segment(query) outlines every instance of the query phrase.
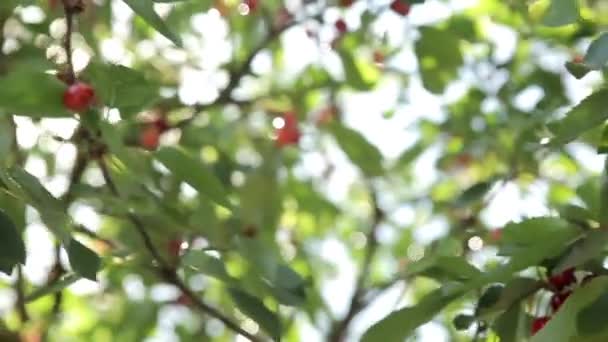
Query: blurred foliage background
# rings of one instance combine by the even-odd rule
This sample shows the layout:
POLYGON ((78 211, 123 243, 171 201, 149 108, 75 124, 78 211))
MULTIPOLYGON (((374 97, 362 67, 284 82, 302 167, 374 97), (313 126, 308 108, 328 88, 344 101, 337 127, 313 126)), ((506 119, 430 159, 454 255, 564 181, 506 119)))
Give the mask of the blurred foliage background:
POLYGON ((604 0, 501 1, 497 0, 321 0, 4 0, 0 2, 0 209, 0 340, 5 341, 336 341, 605 341, 608 286, 605 264, 608 215, 608 190, 602 154, 608 150, 608 93, 605 76, 608 53, 608 2, 604 0), (74 79, 95 89, 94 104, 75 114, 64 98, 74 79))

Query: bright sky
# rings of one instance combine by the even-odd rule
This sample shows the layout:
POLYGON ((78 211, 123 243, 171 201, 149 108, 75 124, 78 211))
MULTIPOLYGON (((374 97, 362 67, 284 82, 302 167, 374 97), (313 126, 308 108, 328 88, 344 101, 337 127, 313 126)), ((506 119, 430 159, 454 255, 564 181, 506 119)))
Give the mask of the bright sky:
MULTIPOLYGON (((341 98, 346 124, 360 132, 380 149, 388 160, 394 159, 418 138, 417 132, 409 127, 420 118, 443 119, 442 103, 455 99, 467 85, 467 81, 460 81, 441 97, 429 94, 415 76, 406 90, 395 78, 387 78, 376 90, 364 94, 350 93, 341 98), (395 108, 397 112, 390 119, 383 118, 383 112, 395 108), (407 103, 397 102, 402 92, 406 94, 407 103)), ((183 37, 187 50, 195 56, 196 68, 185 68, 180 75, 183 82, 178 94, 185 103, 210 102, 217 96, 217 88, 226 82, 226 74, 216 69, 230 58, 231 47, 227 40, 228 28, 215 9, 192 17, 193 30, 203 36, 202 40, 193 35, 183 37)), ((417 62, 411 51, 413 27, 447 17, 452 11, 476 4, 475 0, 453 0, 449 2, 429 0, 424 6, 415 6, 406 20, 388 12, 373 29, 388 34, 391 44, 403 47, 403 51, 388 63, 401 70, 411 72, 416 70, 417 62)), ((19 118, 18 122, 18 141, 22 147, 29 148, 38 143, 43 148, 56 154, 56 168, 65 174, 70 168, 75 156, 75 146, 51 140, 51 134, 68 138, 77 123, 71 119, 45 119, 38 125, 25 118, 19 118)), ((507 222, 525 216, 536 216, 549 213, 542 199, 549 188, 538 181, 525 196, 512 184, 505 186, 481 215, 490 226, 501 227, 507 222)), ((352 292, 356 269, 341 241, 330 239, 321 244, 319 252, 324 258, 335 262, 339 271, 335 278, 329 280, 323 290, 323 296, 338 315, 344 313, 352 292)), ((307 37, 302 28, 294 28, 285 33, 281 40, 285 48, 286 78, 312 63, 320 63, 331 70, 340 68, 338 57, 329 49, 319 47, 307 37)), ((34 283, 41 284, 54 261, 49 235, 33 211, 28 211, 28 225, 26 233, 28 256, 25 274, 34 283)), ((130 35, 131 10, 120 1, 114 1, 113 37, 102 42, 101 51, 107 61, 130 65, 134 56, 124 45, 124 39, 130 35)), ((325 191, 327 196, 338 203, 343 202, 352 183, 361 177, 341 151, 334 146, 328 152, 337 169, 325 191)), ((353 328, 353 340, 370 325, 397 307, 409 302, 408 295, 400 303, 401 287, 389 291, 357 318, 353 328)), ((159 36, 152 40, 139 43, 135 50, 139 56, 152 57, 159 53, 177 63, 183 61, 187 54, 173 48, 164 38, 159 36)), ((58 195, 65 191, 67 179, 64 175, 48 177, 43 160, 33 154, 27 160, 26 169, 41 179, 51 192, 58 195)), ((497 58, 506 59, 513 53, 517 37, 510 29, 487 22, 486 32, 492 40, 498 42, 497 58)), ((187 312, 179 308, 166 308, 159 319, 162 324, 157 336, 149 341, 178 341, 171 332, 173 325, 188 320, 187 312)), ((437 176, 433 160, 439 156, 436 150, 417 160, 416 174, 422 186, 430 184, 437 176)), ((419 244, 425 244, 447 232, 446 222, 434 220, 418 228, 414 235, 419 244)), ((580 81, 564 75, 571 99, 576 102, 588 94, 598 77, 591 75, 580 81)), ((579 144, 570 144, 577 158, 592 171, 600 172, 604 160, 592 150, 579 144)), ((100 226, 100 219, 93 209, 83 204, 76 204, 69 210, 75 220, 95 229, 100 226)), ((323 166, 323 159, 315 152, 303 153, 298 170, 300 174, 317 175, 323 166)), ((438 323, 428 323, 420 329, 420 341, 437 342, 448 341, 447 333, 438 323)), ((539 60, 549 68, 561 69, 568 56, 545 52, 537 46, 539 60)), ((125 281, 125 291, 133 300, 141 296, 141 281, 134 275, 125 281)), ((401 205, 393 217, 403 225, 413 222, 414 214, 410 207, 401 205)), ((303 341, 322 341, 314 327, 301 317, 303 341)), ((349 26, 355 27, 364 2, 360 1, 344 14, 349 26)), ((78 43, 74 58, 78 68, 83 68, 89 59, 88 50, 78 43)), ((70 287, 74 292, 87 293, 100 288, 93 283, 83 279, 70 287)), ((262 54, 253 65, 259 71, 272 70, 269 57, 262 54)), ((523 107, 537 100, 539 95, 532 90, 517 100, 523 107)), ((0 296, 0 312, 4 312, 12 303, 11 295, 5 291, 0 296)), ((45 14, 33 6, 22 10, 21 16, 35 18, 45 14)), ((161 297, 172 294, 170 289, 156 288, 151 295, 161 297)), ((53 37, 62 37, 63 25, 53 24, 53 37)), ((479 253, 477 263, 482 264, 488 254, 479 253)), ((89 173, 86 178, 99 181, 99 175, 89 173)), ((163 13, 170 5, 162 4, 157 7, 163 13)), ((338 17, 338 12, 329 12, 329 19, 338 17)), ((217 329, 217 322, 212 322, 209 330, 217 329)))

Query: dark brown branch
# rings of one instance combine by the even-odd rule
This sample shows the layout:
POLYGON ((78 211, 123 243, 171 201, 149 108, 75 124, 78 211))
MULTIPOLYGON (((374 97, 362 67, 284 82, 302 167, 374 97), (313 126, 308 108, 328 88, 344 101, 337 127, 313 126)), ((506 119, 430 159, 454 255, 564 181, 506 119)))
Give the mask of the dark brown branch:
POLYGON ((77 7, 75 5, 73 0, 63 0, 63 4, 64 8, 66 24, 66 33, 64 37, 63 45, 66 56, 66 63, 67 69, 64 76, 66 77, 65 81, 69 84, 75 83, 76 78, 73 65, 72 56, 72 38, 74 22, 74 15, 78 13, 77 7))
MULTIPOLYGON (((248 332, 239 326, 239 324, 233 321, 217 309, 205 303, 190 289, 186 285, 180 278, 174 268, 163 258, 154 245, 150 236, 147 231, 143 222, 134 214, 130 213, 126 216, 133 225, 140 236, 146 249, 160 267, 158 271, 161 277, 168 282, 179 288, 182 293, 192 300, 194 307, 202 313, 209 315, 223 322, 226 327, 254 342, 261 341, 256 336, 248 332)), ((115 197, 121 196, 103 159, 99 159, 98 163, 107 186, 115 197)))

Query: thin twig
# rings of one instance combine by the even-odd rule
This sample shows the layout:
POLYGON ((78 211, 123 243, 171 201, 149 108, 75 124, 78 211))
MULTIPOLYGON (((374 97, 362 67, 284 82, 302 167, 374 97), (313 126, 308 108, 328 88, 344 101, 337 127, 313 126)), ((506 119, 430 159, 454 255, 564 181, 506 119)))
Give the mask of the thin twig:
MULTIPOLYGON (((239 324, 233 321, 217 309, 200 300, 196 294, 181 280, 176 271, 161 255, 154 245, 150 236, 147 231, 143 222, 134 213, 130 213, 126 216, 133 225, 144 243, 145 248, 153 258, 156 263, 160 266, 159 273, 163 279, 177 287, 185 295, 192 300, 194 306, 202 313, 207 314, 223 322, 226 327, 254 342, 260 341, 259 338, 240 327, 239 324)), ((106 183, 106 185, 114 196, 119 197, 121 196, 104 161, 101 157, 98 162, 103 177, 106 183)))
POLYGON ((71 0, 63 0, 64 11, 65 15, 66 25, 66 33, 65 33, 63 45, 66 56, 66 64, 67 68, 66 81, 69 85, 75 82, 76 78, 73 65, 72 54, 72 38, 74 22, 74 16, 77 12, 71 0))

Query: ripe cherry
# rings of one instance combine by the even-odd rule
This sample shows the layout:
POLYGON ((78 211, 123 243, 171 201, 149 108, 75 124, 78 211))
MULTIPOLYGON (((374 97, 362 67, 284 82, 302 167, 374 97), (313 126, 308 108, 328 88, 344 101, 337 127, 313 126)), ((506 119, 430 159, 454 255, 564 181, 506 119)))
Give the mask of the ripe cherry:
POLYGON ((159 128, 155 125, 149 125, 143 129, 143 130, 140 134, 140 144, 144 149, 152 151, 157 149, 159 145, 161 132, 159 128))
POLYGON ((173 258, 178 258, 180 254, 181 250, 182 243, 183 243, 182 239, 178 238, 173 238, 175 239, 171 239, 168 243, 167 250, 168 248, 168 254, 173 258))
POLYGON ((348 29, 347 26, 346 22, 342 19, 338 19, 335 23, 334 25, 337 30, 340 34, 342 34, 346 33, 348 29))
POLYGON ((177 297, 176 303, 184 306, 190 306, 194 303, 193 302, 192 298, 187 295, 182 293, 178 298, 177 297))
POLYGON ((584 62, 584 57, 581 55, 575 55, 573 58, 572 62, 576 64, 580 64, 584 62))
POLYGON ((548 323, 551 318, 547 316, 543 316, 541 317, 535 318, 532 323, 531 332, 532 335, 534 335, 539 331, 548 323))
POLYGON ((316 122, 317 126, 319 126, 324 125, 329 123, 336 117, 337 113, 337 108, 333 106, 328 106, 320 111, 317 118, 316 122))
POLYGON ((295 113, 291 112, 288 112, 283 115, 283 126, 277 130, 277 135, 276 142, 278 147, 281 147, 289 145, 293 145, 298 143, 301 135, 298 126, 297 117, 295 113))
POLYGON ((393 11, 402 16, 406 16, 409 14, 411 5, 408 3, 402 0, 395 0, 391 3, 390 7, 393 11))
POLYGON ((152 124, 158 129, 160 133, 164 133, 165 132, 171 128, 170 124, 167 122, 166 118, 162 117, 159 117, 153 121, 152 124))
POLYGON ((491 230, 490 235, 492 241, 497 242, 502 238, 502 229, 500 228, 496 229, 491 230))
POLYGON ((459 167, 467 167, 471 165, 473 161, 474 160, 472 155, 468 153, 460 153, 456 158, 456 162, 459 167))
POLYGON ((63 102, 65 107, 70 110, 77 112, 81 112, 85 111, 90 108, 93 104, 95 100, 95 93, 94 88, 86 83, 82 82, 75 82, 68 87, 64 93, 63 98, 63 102))
POLYGON ((258 0, 244 0, 244 4, 246 4, 249 9, 250 12, 253 12, 257 10, 259 4, 258 0))
POLYGON ((339 5, 342 7, 350 7, 354 2, 354 0, 339 0, 339 5))
POLYGON ((550 302, 552 308, 555 313, 562 305, 571 294, 573 292, 569 291, 568 291, 561 293, 557 293, 552 296, 550 302))
POLYGON ((549 284, 558 291, 563 290, 567 286, 571 284, 576 282, 576 278, 574 272, 574 268, 570 268, 565 270, 561 274, 554 275, 549 278, 549 284))
POLYGON ((373 59, 374 63, 380 65, 384 64, 385 58, 384 54, 382 52, 378 51, 374 51, 373 54, 373 59))

